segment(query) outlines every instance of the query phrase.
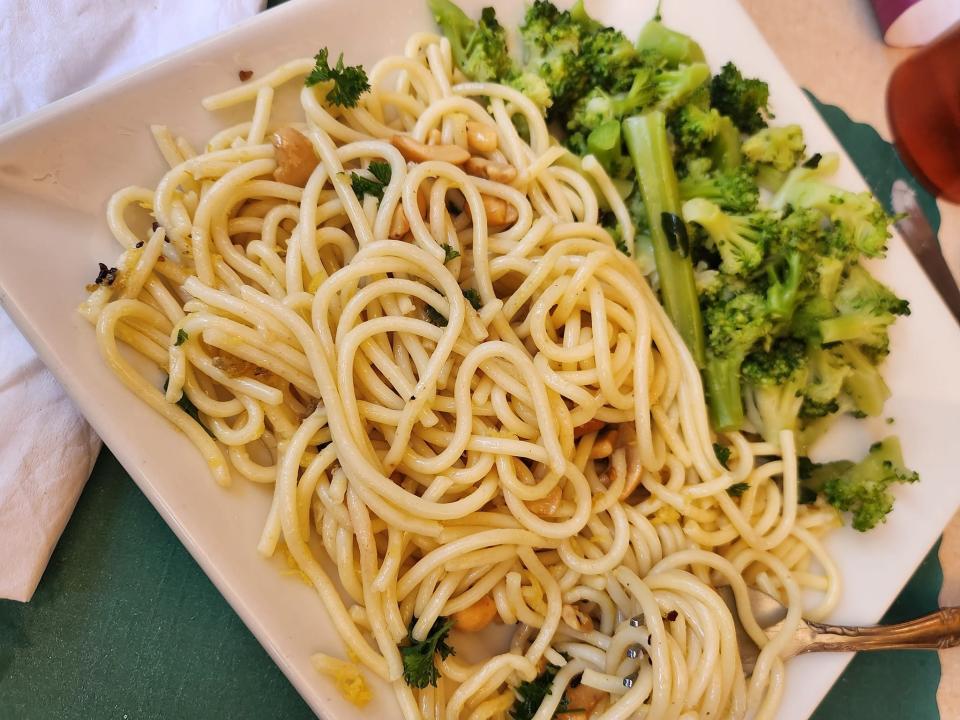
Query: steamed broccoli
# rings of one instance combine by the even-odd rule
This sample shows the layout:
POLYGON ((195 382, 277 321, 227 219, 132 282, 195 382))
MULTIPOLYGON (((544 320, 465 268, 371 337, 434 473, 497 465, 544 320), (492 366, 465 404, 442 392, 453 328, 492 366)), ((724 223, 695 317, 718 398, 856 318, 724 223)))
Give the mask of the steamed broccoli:
POLYGON ((740 213, 750 212, 756 210, 759 197, 759 192, 752 175, 746 167, 723 170, 710 171, 711 163, 708 159, 698 159, 687 164, 687 175, 679 180, 679 191, 682 199, 702 198, 711 201, 726 211, 740 213))
POLYGON ((482 10, 479 21, 474 22, 457 6, 449 0, 428 0, 429 9, 446 37, 450 40, 454 61, 468 77, 480 81, 498 81, 513 75, 513 62, 508 53, 505 31, 498 21, 493 8, 487 7, 482 10))
POLYGON ((891 218, 875 198, 868 192, 855 193, 838 188, 825 182, 824 178, 833 173, 837 166, 837 156, 825 156, 816 167, 801 166, 790 172, 782 186, 770 201, 773 208, 780 209, 790 206, 818 209, 832 222, 836 233, 836 254, 854 258, 860 254, 870 257, 882 256, 885 252, 891 218))
POLYGON ((705 386, 709 400, 714 427, 719 430, 739 429, 743 422, 743 404, 741 394, 741 368, 747 356, 761 340, 769 337, 773 327, 767 309, 765 297, 756 293, 746 291, 727 298, 718 298, 704 309, 704 319, 706 330, 707 354, 705 373, 705 386))
POLYGON ((720 73, 712 78, 710 88, 712 105, 722 114, 728 116, 739 129, 747 133, 754 133, 767 125, 765 116, 770 116, 768 105, 769 89, 766 83, 757 79, 744 78, 739 69, 732 63, 728 62, 723 67, 720 73))
POLYGON ((749 160, 755 163, 769 164, 778 171, 785 172, 795 167, 805 151, 805 147, 802 129, 795 124, 782 127, 768 127, 757 132, 745 140, 742 145, 742 151, 749 160))
POLYGON ((791 319, 801 299, 802 284, 805 276, 805 270, 802 253, 795 251, 791 251, 783 259, 783 263, 771 263, 767 265, 767 277, 768 281, 767 294, 768 307, 772 318, 778 321, 787 322, 791 319))
POLYGON ((867 457, 858 463, 839 461, 818 465, 807 461, 801 464, 801 482, 807 488, 823 495, 827 502, 842 512, 851 512, 853 529, 861 531, 869 530, 884 521, 893 508, 894 498, 889 488, 896 483, 913 483, 919 480, 918 474, 905 466, 899 439, 892 436, 871 446, 867 457))
POLYGON ((853 403, 854 410, 867 416, 876 416, 881 414, 884 403, 890 394, 890 390, 879 371, 874 361, 858 347, 851 343, 842 343, 836 346, 836 351, 850 370, 843 380, 843 390, 853 403))
POLYGON ((651 102, 655 96, 656 89, 651 83, 649 73, 637 73, 628 91, 621 93, 611 94, 598 87, 593 89, 577 101, 571 111, 567 126, 572 138, 578 133, 588 132, 611 120, 619 120, 634 113, 651 102))
POLYGON ((773 344, 769 350, 750 353, 742 365, 742 376, 746 385, 745 396, 748 416, 767 441, 776 443, 782 430, 797 430, 799 415, 804 402, 803 392, 808 376, 806 349, 805 343, 790 339, 783 339, 773 344))
POLYGON ((895 295, 891 290, 871 276, 860 265, 853 265, 836 294, 834 303, 839 315, 820 321, 820 332, 823 343, 850 341, 885 351, 888 341, 887 329, 897 316, 910 314, 909 303, 895 295))
POLYGON ((668 122, 668 126, 677 148, 677 154, 681 156, 698 156, 703 153, 705 145, 717 135, 720 129, 721 117, 717 111, 711 108, 705 109, 693 104, 686 104, 673 113, 668 122))
POLYGON ((671 67, 676 67, 680 65, 704 61, 705 57, 701 47, 688 36, 666 27, 659 20, 655 19, 648 22, 641 31, 636 46, 638 50, 656 54, 663 57, 671 67))
POLYGON ((655 105, 656 109, 668 111, 681 105, 689 96, 706 83, 710 76, 709 67, 703 63, 694 63, 673 69, 662 70, 654 75, 653 82, 657 99, 655 105))
POLYGON ((546 112, 552 105, 552 99, 549 88, 544 80, 540 76, 535 73, 529 72, 522 72, 514 76, 507 80, 507 84, 519 91, 541 109, 542 112, 546 112))
POLYGON ((535 0, 527 10, 520 32, 523 41, 525 69, 539 75, 545 82, 550 91, 552 102, 550 110, 551 117, 561 117, 580 98, 584 96, 591 86, 590 70, 585 58, 581 54, 581 44, 585 33, 584 26, 567 11, 562 11, 546 0, 535 0))
POLYGON ((684 202, 682 210, 684 219, 688 222, 697 224, 704 228, 715 245, 722 259, 720 267, 721 271, 733 275, 746 275, 756 268, 762 263, 770 236, 776 230, 776 218, 766 212, 758 212, 743 216, 727 214, 718 205, 703 198, 695 198, 684 202))

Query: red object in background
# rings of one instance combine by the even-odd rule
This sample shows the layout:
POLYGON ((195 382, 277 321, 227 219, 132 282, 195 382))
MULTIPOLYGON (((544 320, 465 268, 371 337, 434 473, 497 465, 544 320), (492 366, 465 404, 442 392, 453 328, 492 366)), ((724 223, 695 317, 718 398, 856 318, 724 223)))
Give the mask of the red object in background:
POLYGON ((903 161, 915 176, 935 194, 955 203, 960 203, 960 22, 899 65, 892 74, 887 89, 887 112, 895 144, 903 161))

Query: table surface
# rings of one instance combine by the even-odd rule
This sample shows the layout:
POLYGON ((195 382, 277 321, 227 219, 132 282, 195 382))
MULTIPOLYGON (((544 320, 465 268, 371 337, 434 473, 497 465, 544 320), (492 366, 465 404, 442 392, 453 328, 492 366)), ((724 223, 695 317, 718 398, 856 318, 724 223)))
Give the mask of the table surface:
MULTIPOLYGON (((0 602, 0 718, 211 718, 311 718, 310 711, 112 456, 105 449, 31 604, 0 602)), ((867 0, 742 0, 796 79, 824 101, 842 104, 853 116, 887 132, 882 110, 882 88, 889 70, 905 52, 882 47, 866 10, 867 0), (845 73, 829 72, 838 52, 811 52, 807 40, 817 36, 826 48, 845 47, 845 73)), ((939 718, 935 699, 941 666, 932 652, 861 654, 853 662, 818 711, 816 718, 939 718)), ((934 610, 942 578, 935 547, 885 618, 892 622, 934 610)), ((944 231, 960 226, 954 209, 941 209, 944 231)), ((957 553, 956 533, 947 535, 941 557, 957 553)), ((942 697, 943 717, 957 717, 947 711, 942 697)), ((944 661, 956 662, 956 652, 944 661)))

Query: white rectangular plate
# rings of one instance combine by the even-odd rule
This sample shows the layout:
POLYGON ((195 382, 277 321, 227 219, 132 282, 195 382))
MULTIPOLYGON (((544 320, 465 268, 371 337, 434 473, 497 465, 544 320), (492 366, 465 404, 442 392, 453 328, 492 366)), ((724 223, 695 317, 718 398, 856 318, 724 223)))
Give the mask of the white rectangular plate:
MULTIPOLYGON (((433 27, 422 0, 294 0, 222 35, 109 84, 79 93, 0 130, 0 300, 126 469, 313 709, 328 720, 396 716, 392 693, 378 685, 374 704, 361 712, 339 697, 332 685, 313 671, 308 658, 313 651, 344 652, 314 591, 257 555, 255 546, 270 498, 264 489, 241 484, 227 491, 215 486, 202 460, 186 439, 129 393, 100 360, 91 328, 74 312, 100 261, 110 262, 118 252, 104 221, 105 202, 113 191, 130 183, 153 187, 165 167, 150 138, 149 123, 164 123, 198 144, 232 120, 230 113, 208 114, 198 105, 202 96, 235 85, 239 69, 253 69, 259 76, 286 59, 312 55, 322 45, 368 67, 385 54, 400 52, 409 33, 433 27)), ((878 274, 910 301, 914 315, 896 324, 887 375, 893 394, 885 414, 895 417, 908 463, 921 472, 921 484, 900 489, 896 510, 887 524, 864 536, 844 528, 827 542, 841 569, 846 591, 833 619, 867 624, 880 618, 960 503, 957 430, 960 425, 960 332, 902 242, 896 237, 878 274)), ((833 136, 735 0, 667 0, 665 22, 693 35, 702 44, 713 67, 733 58, 746 73, 769 80, 777 121, 803 125, 811 152, 839 151, 845 160, 839 183, 854 190, 865 185, 833 136)), ((786 720, 808 718, 850 657, 808 656, 792 661, 780 717, 786 720)), ((633 36, 653 12, 653 0, 590 0, 589 11, 633 36)), ((891 429, 880 420, 839 429, 830 437, 832 454, 856 455, 891 429)), ((520 2, 494 1, 505 24, 514 26, 522 11, 520 2)), ((477 14, 483 2, 465 0, 465 10, 477 14)))

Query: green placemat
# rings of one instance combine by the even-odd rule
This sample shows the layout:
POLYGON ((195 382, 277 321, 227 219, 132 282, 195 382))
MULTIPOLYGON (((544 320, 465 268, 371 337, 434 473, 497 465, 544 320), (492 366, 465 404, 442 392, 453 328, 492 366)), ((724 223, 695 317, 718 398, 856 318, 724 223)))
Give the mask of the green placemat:
MULTIPOLYGON (((151 718, 259 720, 263 718, 308 719, 314 716, 112 456, 105 448, 31 604, 0 601, 0 718, 48 720, 96 719, 143 720, 151 718)), ((816 713, 816 719, 936 718, 935 692, 940 677, 935 653, 907 652, 858 655, 816 713)), ((890 147, 870 127, 852 123, 841 110, 814 102, 882 200, 889 198, 889 184, 897 177, 909 177, 890 147)), ((942 578, 935 547, 885 618, 893 622, 934 610, 942 578)), ((920 190, 921 203, 936 228, 940 220, 930 197, 920 190)))

